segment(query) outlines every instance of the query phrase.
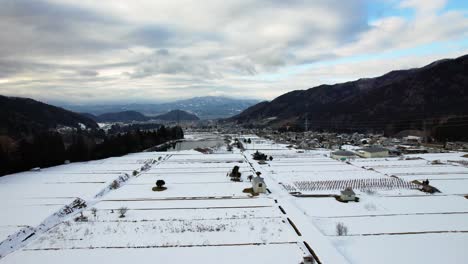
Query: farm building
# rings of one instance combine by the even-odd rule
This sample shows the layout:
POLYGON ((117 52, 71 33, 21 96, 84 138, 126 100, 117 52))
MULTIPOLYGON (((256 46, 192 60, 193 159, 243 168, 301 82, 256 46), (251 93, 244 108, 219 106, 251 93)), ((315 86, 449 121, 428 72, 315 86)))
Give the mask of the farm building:
POLYGON ((360 156, 364 158, 378 158, 387 157, 389 156, 389 152, 388 149, 380 147, 368 147, 366 148, 358 149, 356 153, 360 156))
POLYGON ((263 178, 259 176, 257 176, 252 179, 252 187, 254 192, 257 193, 265 193, 266 191, 266 185, 263 178))
POLYGON ((330 156, 332 157, 331 158, 338 160, 342 160, 342 161, 351 159, 356 157, 356 154, 353 152, 345 150, 339 150, 332 152, 330 156))
POLYGON ((348 187, 344 189, 346 190, 341 191, 340 199, 343 201, 355 201, 355 192, 351 189, 353 188, 348 187))

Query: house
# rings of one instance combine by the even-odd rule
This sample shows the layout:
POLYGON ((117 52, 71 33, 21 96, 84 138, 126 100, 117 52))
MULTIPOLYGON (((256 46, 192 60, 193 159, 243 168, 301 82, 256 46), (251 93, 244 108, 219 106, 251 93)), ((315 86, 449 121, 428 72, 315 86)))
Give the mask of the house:
POLYGON ((259 176, 257 176, 252 179, 252 186, 254 193, 266 193, 266 185, 263 178, 259 176))
POLYGON ((389 152, 388 149, 380 147, 375 146, 373 147, 368 147, 357 150, 356 154, 357 153, 360 156, 364 158, 378 158, 387 157, 389 156, 389 152))
POLYGON ((417 136, 408 135, 407 137, 403 137, 403 140, 408 143, 420 143, 424 140, 422 139, 424 138, 417 136))
POLYGON ((339 150, 332 152, 330 155, 330 157, 334 159, 343 161, 351 159, 356 157, 356 154, 353 152, 345 150, 339 150))
POLYGON ((347 187, 345 190, 341 191, 340 199, 343 201, 355 201, 356 198, 355 193, 352 189, 353 188, 347 187))

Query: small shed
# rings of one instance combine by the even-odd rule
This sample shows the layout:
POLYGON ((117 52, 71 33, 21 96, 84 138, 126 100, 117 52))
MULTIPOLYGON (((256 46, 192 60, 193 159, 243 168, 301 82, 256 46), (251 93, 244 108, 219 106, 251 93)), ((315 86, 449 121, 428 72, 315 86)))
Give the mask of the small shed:
POLYGON ((266 193, 266 185, 264 181, 264 178, 260 177, 261 176, 257 176, 252 179, 252 188, 255 193, 266 193))
POLYGON ((343 201, 355 201, 356 198, 355 193, 352 189, 353 188, 347 187, 345 190, 341 191, 340 199, 343 201))

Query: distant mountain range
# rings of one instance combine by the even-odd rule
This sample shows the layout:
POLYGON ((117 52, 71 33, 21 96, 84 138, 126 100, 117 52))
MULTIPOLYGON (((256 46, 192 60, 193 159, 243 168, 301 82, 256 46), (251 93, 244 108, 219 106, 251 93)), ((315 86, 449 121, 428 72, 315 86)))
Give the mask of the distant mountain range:
POLYGON ((196 115, 189 113, 185 111, 179 110, 173 110, 167 113, 153 117, 151 118, 157 120, 172 121, 195 121, 200 120, 196 115))
POLYGON ((451 138, 468 138, 468 69, 468 55, 454 59, 448 59, 437 61, 421 68, 393 71, 376 78, 369 78, 343 83, 331 85, 323 85, 305 90, 296 90, 280 96, 270 102, 262 102, 247 109, 240 114, 229 119, 240 124, 255 126, 270 126, 279 128, 304 129, 327 130, 352 132, 357 131, 384 131, 390 135, 409 129, 423 130, 428 135, 434 136, 440 139, 451 138))
POLYGON ((259 100, 247 99, 239 99, 224 97, 208 96, 206 97, 198 97, 166 103, 142 104, 126 104, 104 105, 69 105, 63 104, 60 106, 73 111, 83 113, 90 113, 94 115, 100 115, 106 113, 133 111, 139 112, 147 116, 153 116, 163 114, 173 110, 181 110, 193 113, 201 119, 207 119, 226 118, 240 113, 247 108, 259 102, 259 100))
POLYGON ((132 122, 134 121, 141 122, 153 120, 174 121, 195 121, 200 119, 196 115, 180 110, 173 110, 164 114, 150 117, 135 111, 125 111, 121 112, 107 113, 99 115, 95 115, 87 113, 82 113, 82 115, 90 118, 97 122, 132 122))
POLYGON ((57 128, 62 126, 85 129, 86 128, 97 129, 98 127, 96 122, 89 118, 67 110, 27 98, 12 97, 0 96, 0 135, 6 135, 17 138, 37 132, 57 128))

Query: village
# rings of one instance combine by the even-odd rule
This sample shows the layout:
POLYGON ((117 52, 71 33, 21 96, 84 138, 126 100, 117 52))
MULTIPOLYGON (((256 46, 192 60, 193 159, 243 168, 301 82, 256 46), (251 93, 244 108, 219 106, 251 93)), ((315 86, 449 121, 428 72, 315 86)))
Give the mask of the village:
POLYGON ((81 263, 100 257, 111 263, 127 263, 136 259, 141 263, 153 263, 157 260, 167 263, 186 263, 189 258, 194 263, 393 263, 418 263, 423 257, 425 263, 462 263, 468 256, 464 246, 468 241, 468 169, 466 152, 427 148, 419 137, 408 137, 398 142, 368 135, 330 136, 308 133, 302 138, 297 134, 259 136, 251 133, 228 133, 189 131, 185 137, 190 142, 218 139, 224 143, 209 147, 155 152, 151 151, 94 161, 73 163, 14 174, 0 178, 0 197, 9 202, 1 204, 4 216, 0 221, 0 263, 81 263), (410 146, 408 152, 397 146, 410 146))

